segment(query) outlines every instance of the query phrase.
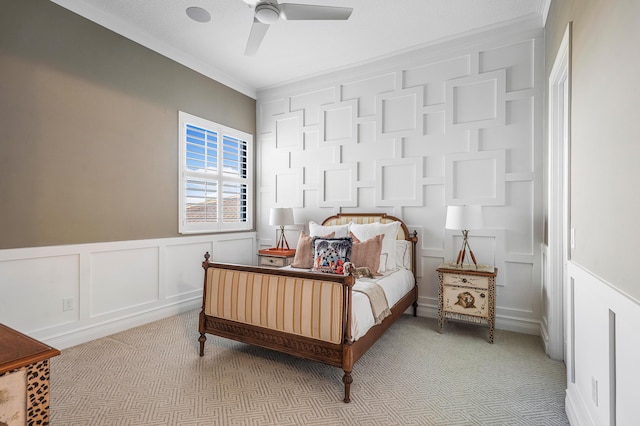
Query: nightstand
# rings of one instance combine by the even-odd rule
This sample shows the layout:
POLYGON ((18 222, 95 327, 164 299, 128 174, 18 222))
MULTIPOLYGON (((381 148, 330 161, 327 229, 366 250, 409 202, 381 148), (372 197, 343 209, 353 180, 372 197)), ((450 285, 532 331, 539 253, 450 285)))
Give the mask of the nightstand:
POLYGON ((295 257, 295 250, 286 250, 267 249, 263 250, 259 250, 258 255, 258 266, 280 267, 284 267, 292 264, 295 257))
POLYGON ((491 266, 478 265, 478 270, 473 266, 460 268, 450 263, 440 264, 437 269, 439 280, 439 332, 443 333, 444 318, 489 325, 489 342, 493 344, 495 321, 495 310, 496 290, 495 281, 498 269, 491 266))

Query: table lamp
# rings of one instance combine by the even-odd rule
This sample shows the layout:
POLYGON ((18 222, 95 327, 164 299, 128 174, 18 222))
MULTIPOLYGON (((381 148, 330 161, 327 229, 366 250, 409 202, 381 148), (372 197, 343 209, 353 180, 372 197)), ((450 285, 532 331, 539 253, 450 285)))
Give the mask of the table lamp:
POLYGON ((293 208, 271 208, 269 220, 269 224, 273 226, 279 226, 280 228, 277 237, 276 250, 288 250, 290 249, 286 238, 284 229, 286 225, 294 225, 293 208))
POLYGON ((480 205, 468 206, 464 205, 462 206, 448 206, 445 227, 446 229, 461 230, 463 237, 463 243, 456 260, 456 267, 463 267, 465 256, 468 260, 467 252, 477 270, 478 268, 476 259, 468 243, 468 233, 470 229, 479 229, 483 227, 483 218, 482 209, 480 205))

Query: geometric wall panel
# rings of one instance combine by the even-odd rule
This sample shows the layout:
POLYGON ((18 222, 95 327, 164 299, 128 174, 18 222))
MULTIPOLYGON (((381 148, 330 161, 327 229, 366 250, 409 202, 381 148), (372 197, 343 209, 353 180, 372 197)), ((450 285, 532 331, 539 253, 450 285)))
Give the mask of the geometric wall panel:
POLYGON ((356 185, 357 173, 357 163, 340 163, 329 165, 323 165, 319 167, 320 177, 319 207, 357 207, 357 189, 356 185))
MULTIPOLYGON (((333 213, 377 211, 401 217, 422 235, 417 261, 424 276, 417 277, 421 289, 432 284, 436 266, 443 260, 455 258, 462 242, 462 232, 444 229, 447 205, 484 205, 485 228, 471 231, 471 242, 478 261, 501 268, 497 277, 499 315, 511 315, 521 321, 507 321, 514 329, 537 330, 540 324, 531 316, 529 302, 534 292, 541 293, 539 258, 542 200, 539 196, 541 151, 538 142, 544 120, 539 116, 543 103, 544 67, 538 67, 533 59, 541 56, 543 30, 534 39, 529 32, 518 35, 519 28, 509 28, 501 38, 492 32, 421 49, 414 55, 401 55, 373 64, 310 78, 305 82, 263 91, 257 100, 258 112, 264 104, 272 113, 260 116, 259 135, 262 139, 260 161, 265 173, 260 176, 262 220, 258 232, 265 241, 273 240, 274 228, 266 225, 269 207, 299 207, 295 213, 304 220, 319 220, 333 213), (289 135, 284 147, 277 134, 265 131, 278 120, 279 133, 294 135, 296 126, 293 112, 298 113, 303 141, 300 149, 289 135), (523 282, 525 287, 507 281, 506 277, 523 282), (506 262, 526 264, 507 269, 506 262), (292 165, 302 171, 292 175, 292 165)), ((437 312, 437 290, 429 296, 420 296, 420 305, 430 313, 437 312)))
POLYGON ((286 169, 275 173, 275 207, 303 207, 302 189, 303 179, 303 172, 301 168, 295 168, 293 169, 286 169))
POLYGON ((275 131, 275 123, 273 119, 273 116, 287 112, 287 102, 282 99, 278 99, 270 102, 261 103, 261 104, 258 110, 258 114, 261 125, 260 130, 261 133, 270 133, 275 131))
POLYGON ((437 105, 445 103, 446 89, 445 81, 470 75, 470 54, 458 57, 406 70, 403 74, 403 80, 404 87, 419 87, 423 88, 425 106, 437 105))
POLYGON ((377 112, 376 116, 377 126, 377 132, 379 139, 387 138, 419 136, 422 136, 423 118, 422 110, 423 106, 423 90, 419 87, 381 94, 377 96, 377 112))
POLYGON ((526 40, 526 41, 511 45, 479 52, 479 63, 480 73, 501 69, 506 69, 506 89, 508 92, 533 88, 534 86, 534 52, 535 48, 533 40, 526 40))
POLYGON ((388 73, 366 79, 347 83, 341 85, 341 96, 343 100, 357 100, 358 104, 358 113, 360 117, 375 115, 376 111, 376 94, 392 91, 396 88, 396 77, 395 73, 388 73))
POLYGON ((356 143, 357 139, 357 126, 356 122, 357 112, 357 100, 349 101, 322 106, 320 109, 320 139, 321 143, 339 144, 356 143))
POLYGON ((447 99, 446 105, 447 119, 447 125, 453 127, 474 129, 493 126, 504 125, 505 121, 505 69, 493 72, 446 81, 447 99))
POLYGON ((423 192, 421 183, 423 176, 423 163, 422 158, 401 158, 399 159, 382 159, 376 161, 377 188, 376 189, 376 206, 394 206, 398 205, 411 206, 423 206, 423 192))
POLYGON ((302 130, 303 122, 302 111, 298 111, 290 113, 284 114, 276 116, 276 148, 282 148, 289 149, 293 148, 302 149, 303 134, 302 130))
POLYGON ((328 88, 324 88, 320 90, 293 96, 290 99, 290 107, 291 111, 303 111, 304 121, 304 125, 307 126, 319 124, 319 106, 328 104, 335 101, 335 89, 332 87, 328 88))
POLYGON ((447 205, 495 205, 502 206, 505 202, 505 150, 500 150, 468 153, 447 154, 445 164, 445 201, 447 205))

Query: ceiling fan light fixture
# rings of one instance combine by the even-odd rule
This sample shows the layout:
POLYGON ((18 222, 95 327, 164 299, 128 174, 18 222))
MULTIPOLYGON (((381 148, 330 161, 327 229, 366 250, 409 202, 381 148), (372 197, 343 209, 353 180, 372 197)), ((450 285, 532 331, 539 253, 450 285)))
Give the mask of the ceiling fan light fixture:
POLYGON ((279 18, 280 12, 277 6, 267 3, 264 3, 256 5, 255 10, 255 18, 260 22, 264 24, 272 24, 276 22, 279 18))

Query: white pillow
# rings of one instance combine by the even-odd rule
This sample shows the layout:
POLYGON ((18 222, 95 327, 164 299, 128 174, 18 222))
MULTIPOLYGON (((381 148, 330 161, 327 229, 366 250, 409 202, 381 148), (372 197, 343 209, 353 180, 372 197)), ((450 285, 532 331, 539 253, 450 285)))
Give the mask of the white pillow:
POLYGON ((396 240, 396 267, 411 270, 410 247, 410 242, 405 240, 396 240))
POLYGON ((361 224, 351 223, 350 231, 360 240, 363 241, 380 234, 385 234, 382 244, 380 272, 396 270, 396 237, 400 226, 400 222, 395 221, 385 224, 379 223, 361 224))
POLYGON ((312 237, 321 237, 329 234, 333 232, 335 233, 334 238, 343 238, 348 237, 350 222, 346 224, 342 225, 323 226, 313 221, 309 221, 309 235, 312 237))

